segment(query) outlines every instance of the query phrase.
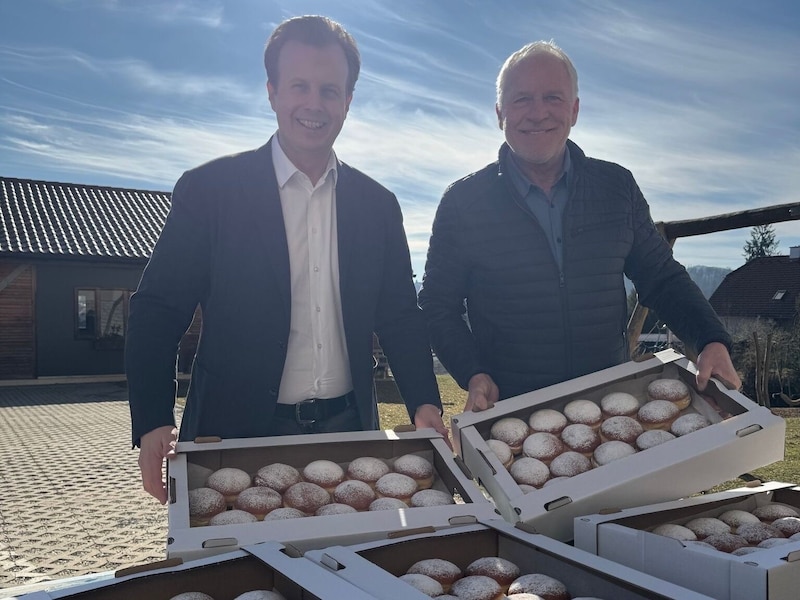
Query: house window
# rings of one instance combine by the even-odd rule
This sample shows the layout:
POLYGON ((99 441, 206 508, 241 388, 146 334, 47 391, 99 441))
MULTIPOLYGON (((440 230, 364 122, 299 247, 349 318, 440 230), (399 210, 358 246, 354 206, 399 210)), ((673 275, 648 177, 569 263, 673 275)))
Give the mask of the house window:
POLYGON ((76 289, 76 339, 94 340, 96 349, 121 349, 124 344, 124 338, 127 321, 128 305, 130 290, 114 289, 89 289, 76 289))
POLYGON ((781 300, 784 296, 786 294, 786 290, 777 290, 772 299, 775 300, 781 300))

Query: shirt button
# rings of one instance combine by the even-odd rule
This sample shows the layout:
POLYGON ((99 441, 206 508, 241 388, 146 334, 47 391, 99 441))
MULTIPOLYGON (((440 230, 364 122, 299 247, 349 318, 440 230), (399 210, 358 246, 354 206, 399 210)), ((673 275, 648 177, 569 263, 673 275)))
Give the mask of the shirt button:
POLYGON ((319 267, 317 266, 315 266, 313 270, 315 271, 313 272, 319 272, 319 267))
POLYGON ((320 349, 322 348, 322 344, 320 343, 321 344, 317 344, 317 348, 320 349))
POLYGON ((318 305, 316 308, 316 312, 319 312, 317 313, 321 312, 321 309, 318 305))

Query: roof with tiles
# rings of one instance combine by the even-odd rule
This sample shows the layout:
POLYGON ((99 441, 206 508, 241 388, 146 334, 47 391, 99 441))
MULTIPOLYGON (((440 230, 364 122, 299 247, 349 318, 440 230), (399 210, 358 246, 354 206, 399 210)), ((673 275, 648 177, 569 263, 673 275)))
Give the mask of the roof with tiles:
POLYGON ((711 305, 720 316, 760 318, 782 321, 788 321, 794 318, 798 310, 798 298, 800 298, 800 259, 784 255, 756 258, 728 274, 710 298, 711 305))
POLYGON ((140 190, 0 177, 0 257, 37 258, 106 259, 128 261, 146 260, 150 255, 165 221, 170 205, 170 193, 140 190))

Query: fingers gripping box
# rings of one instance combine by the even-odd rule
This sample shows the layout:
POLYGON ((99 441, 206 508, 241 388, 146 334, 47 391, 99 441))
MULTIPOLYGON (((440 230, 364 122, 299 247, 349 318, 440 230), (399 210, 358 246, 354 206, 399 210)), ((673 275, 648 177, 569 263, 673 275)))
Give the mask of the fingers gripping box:
POLYGON ((685 525, 693 519, 705 517, 717 518, 727 511, 742 511, 750 513, 759 508, 774 504, 795 509, 800 515, 800 487, 781 482, 769 482, 763 484, 663 503, 580 517, 575 520, 575 546, 616 562, 722 600, 796 600, 800 594, 800 539, 778 538, 780 545, 756 550, 743 556, 738 556, 693 542, 684 542, 652 532, 655 527, 665 524, 685 525))
POLYGON ((754 469, 782 460, 784 453, 785 421, 736 391, 728 390, 712 378, 702 395, 695 388, 695 365, 681 355, 669 349, 645 361, 627 363, 499 402, 491 409, 478 413, 463 413, 452 418, 452 429, 456 450, 474 477, 493 499, 504 518, 512 522, 522 521, 539 532, 563 541, 573 539, 573 521, 575 517, 598 512, 607 507, 630 507, 671 500, 702 491, 754 469), (688 434, 568 478, 558 479, 526 495, 487 444, 492 424, 501 418, 516 417, 526 422, 534 411, 545 408, 561 411, 572 400, 585 399, 598 403, 609 392, 627 392, 645 404, 648 383, 661 378, 682 380, 690 390, 691 404, 682 413, 700 413, 711 425, 688 434))
POLYGON ((208 443, 179 443, 176 457, 169 462, 168 484, 169 490, 167 556, 191 559, 233 550, 243 546, 269 540, 289 543, 300 551, 340 543, 350 543, 378 539, 397 531, 459 524, 463 518, 470 522, 481 516, 498 516, 494 505, 460 467, 453 453, 438 433, 431 429, 404 432, 386 431, 355 432, 212 441, 208 443), (453 504, 286 519, 222 525, 191 526, 188 490, 204 486, 211 473, 226 466, 245 470, 251 477, 268 464, 281 463, 292 466, 302 473, 303 468, 313 461, 323 459, 335 462, 345 470, 350 461, 360 457, 376 457, 392 467, 394 459, 407 454, 415 454, 428 460, 434 466, 433 489, 449 494, 453 504))
POLYGON ((665 599, 686 600, 709 600, 706 596, 603 559, 542 535, 528 533, 498 518, 474 524, 394 540, 365 543, 347 547, 339 546, 305 552, 305 557, 381 600, 420 599, 429 597, 398 578, 418 561, 434 558, 450 561, 463 572, 470 563, 482 557, 499 557, 512 562, 519 568, 521 575, 538 573, 555 579, 564 584, 571 597, 587 596, 619 600, 665 599))

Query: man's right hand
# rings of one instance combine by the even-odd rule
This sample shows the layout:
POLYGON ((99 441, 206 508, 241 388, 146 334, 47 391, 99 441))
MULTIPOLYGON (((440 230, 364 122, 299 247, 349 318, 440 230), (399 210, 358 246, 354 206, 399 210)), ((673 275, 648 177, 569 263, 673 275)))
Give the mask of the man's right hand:
POLYGON ((499 388, 488 374, 482 373, 478 373, 469 379, 468 390, 468 396, 465 405, 464 412, 479 412, 492 408, 499 399, 499 388))
POLYGON ((157 428, 143 435, 140 440, 140 451, 138 461, 141 473, 143 486, 146 491, 157 499, 164 505, 167 501, 167 492, 162 473, 165 458, 173 458, 175 454, 175 447, 177 442, 178 430, 173 426, 169 425, 157 428))

